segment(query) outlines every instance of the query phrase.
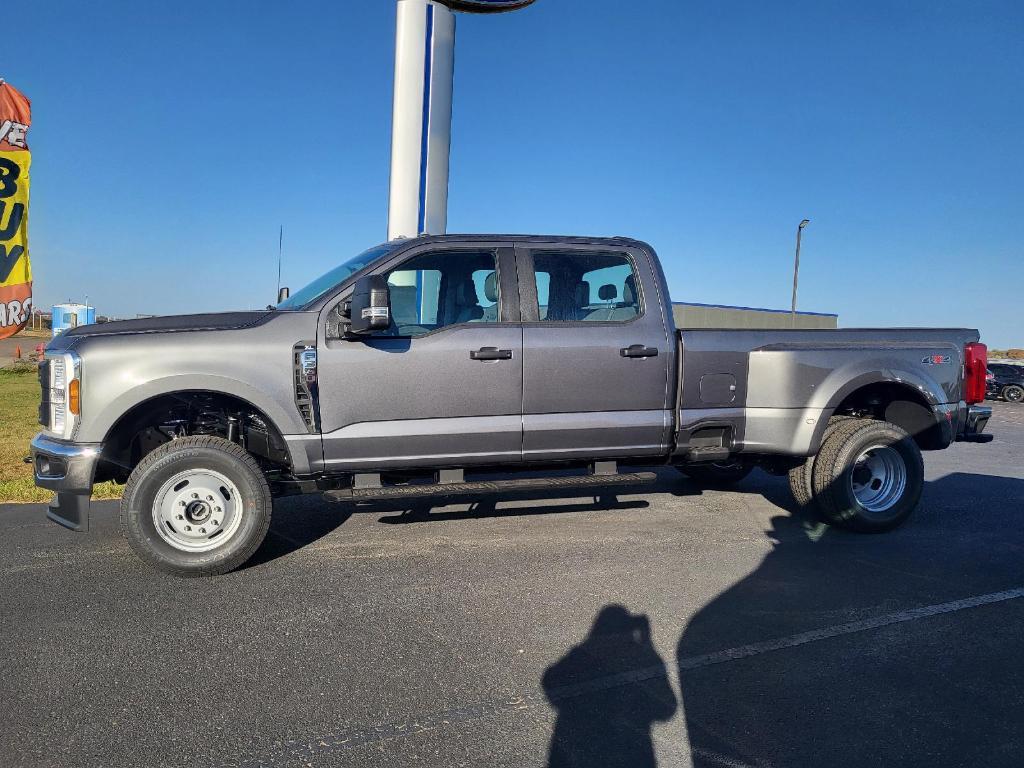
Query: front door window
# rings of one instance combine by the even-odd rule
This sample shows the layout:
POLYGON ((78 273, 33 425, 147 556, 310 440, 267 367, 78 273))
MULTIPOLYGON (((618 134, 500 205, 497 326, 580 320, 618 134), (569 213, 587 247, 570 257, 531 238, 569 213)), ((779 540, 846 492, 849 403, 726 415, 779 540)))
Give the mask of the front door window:
POLYGON ((391 297, 392 325, 383 335, 409 337, 421 336, 446 327, 466 323, 498 322, 499 304, 496 255, 493 251, 457 251, 453 252, 434 252, 415 257, 390 272, 387 276, 391 297))

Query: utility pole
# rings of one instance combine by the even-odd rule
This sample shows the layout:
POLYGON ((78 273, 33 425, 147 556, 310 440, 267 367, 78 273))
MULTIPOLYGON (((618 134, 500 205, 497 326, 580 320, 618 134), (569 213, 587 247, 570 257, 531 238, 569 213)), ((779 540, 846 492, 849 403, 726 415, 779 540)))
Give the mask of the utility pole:
POLYGON ((796 240, 796 246, 791 309, 791 324, 795 329, 796 323, 796 314, 799 270, 802 233, 803 229, 810 223, 810 219, 803 219, 798 226, 796 240))

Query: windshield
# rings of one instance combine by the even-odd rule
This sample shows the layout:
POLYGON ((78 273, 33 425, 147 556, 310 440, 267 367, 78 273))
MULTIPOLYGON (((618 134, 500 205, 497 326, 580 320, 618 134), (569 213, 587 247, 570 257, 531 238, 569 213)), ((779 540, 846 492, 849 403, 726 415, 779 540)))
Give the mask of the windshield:
POLYGON ((300 309, 315 301, 334 288, 340 285, 351 276, 373 262, 388 254, 397 247, 398 243, 387 243, 369 249, 334 268, 294 293, 287 299, 277 305, 278 310, 295 310, 300 309))

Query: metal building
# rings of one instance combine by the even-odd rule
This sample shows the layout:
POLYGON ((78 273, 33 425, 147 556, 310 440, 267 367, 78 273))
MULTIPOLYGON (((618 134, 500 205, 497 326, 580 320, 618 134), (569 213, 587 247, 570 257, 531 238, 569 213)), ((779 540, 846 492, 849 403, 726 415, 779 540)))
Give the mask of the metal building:
POLYGON ((790 311, 694 303, 673 302, 673 313, 676 326, 682 329, 718 328, 749 329, 783 329, 787 328, 810 329, 834 329, 838 327, 838 315, 833 314, 806 312, 798 312, 793 315, 790 311))

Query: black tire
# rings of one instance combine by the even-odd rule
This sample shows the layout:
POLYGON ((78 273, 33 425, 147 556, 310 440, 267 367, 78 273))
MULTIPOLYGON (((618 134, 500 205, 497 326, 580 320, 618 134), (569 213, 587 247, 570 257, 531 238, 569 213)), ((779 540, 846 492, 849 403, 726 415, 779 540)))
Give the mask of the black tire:
POLYGON ((1009 385, 1003 389, 1001 395, 1004 400, 1008 402, 1017 403, 1024 402, 1024 387, 1014 384, 1013 385, 1009 385))
POLYGON ((173 440, 152 451, 133 470, 125 487, 120 508, 121 531, 138 557, 160 570, 181 577, 193 577, 217 575, 233 570, 248 560, 264 540, 271 520, 272 498, 268 484, 257 462, 240 446, 221 438, 209 436, 194 436, 173 440), (173 477, 188 470, 212 471, 228 479, 237 489, 237 499, 232 499, 233 509, 237 510, 238 522, 223 545, 204 552, 182 551, 157 532, 154 510, 158 492, 173 477))
MULTIPOLYGON (((823 519, 830 524, 863 533, 878 533, 891 530, 902 524, 918 506, 923 491, 924 477, 923 459, 919 447, 903 429, 889 422, 859 419, 852 419, 843 423, 824 441, 813 465, 813 480, 814 496, 823 519), (889 493, 891 501, 882 500, 880 508, 870 509, 860 502, 854 490, 855 471, 864 472, 864 466, 857 467, 858 458, 873 448, 873 456, 886 455, 896 462, 896 472, 903 472, 902 490, 896 483, 889 493)), ((884 494, 887 483, 872 478, 863 488, 869 495, 872 489, 884 494)))
MULTIPOLYGON (((814 503, 813 476, 813 467, 816 456, 811 456, 799 465, 790 470, 788 474, 789 484, 792 496, 801 509, 809 509, 814 503)), ((840 425, 855 417, 844 415, 838 415, 830 419, 822 438, 822 445, 840 425)))
POLYGON ((745 479, 753 469, 753 465, 737 461, 724 462, 675 466, 677 470, 691 478, 697 484, 714 488, 725 488, 733 485, 745 479))

